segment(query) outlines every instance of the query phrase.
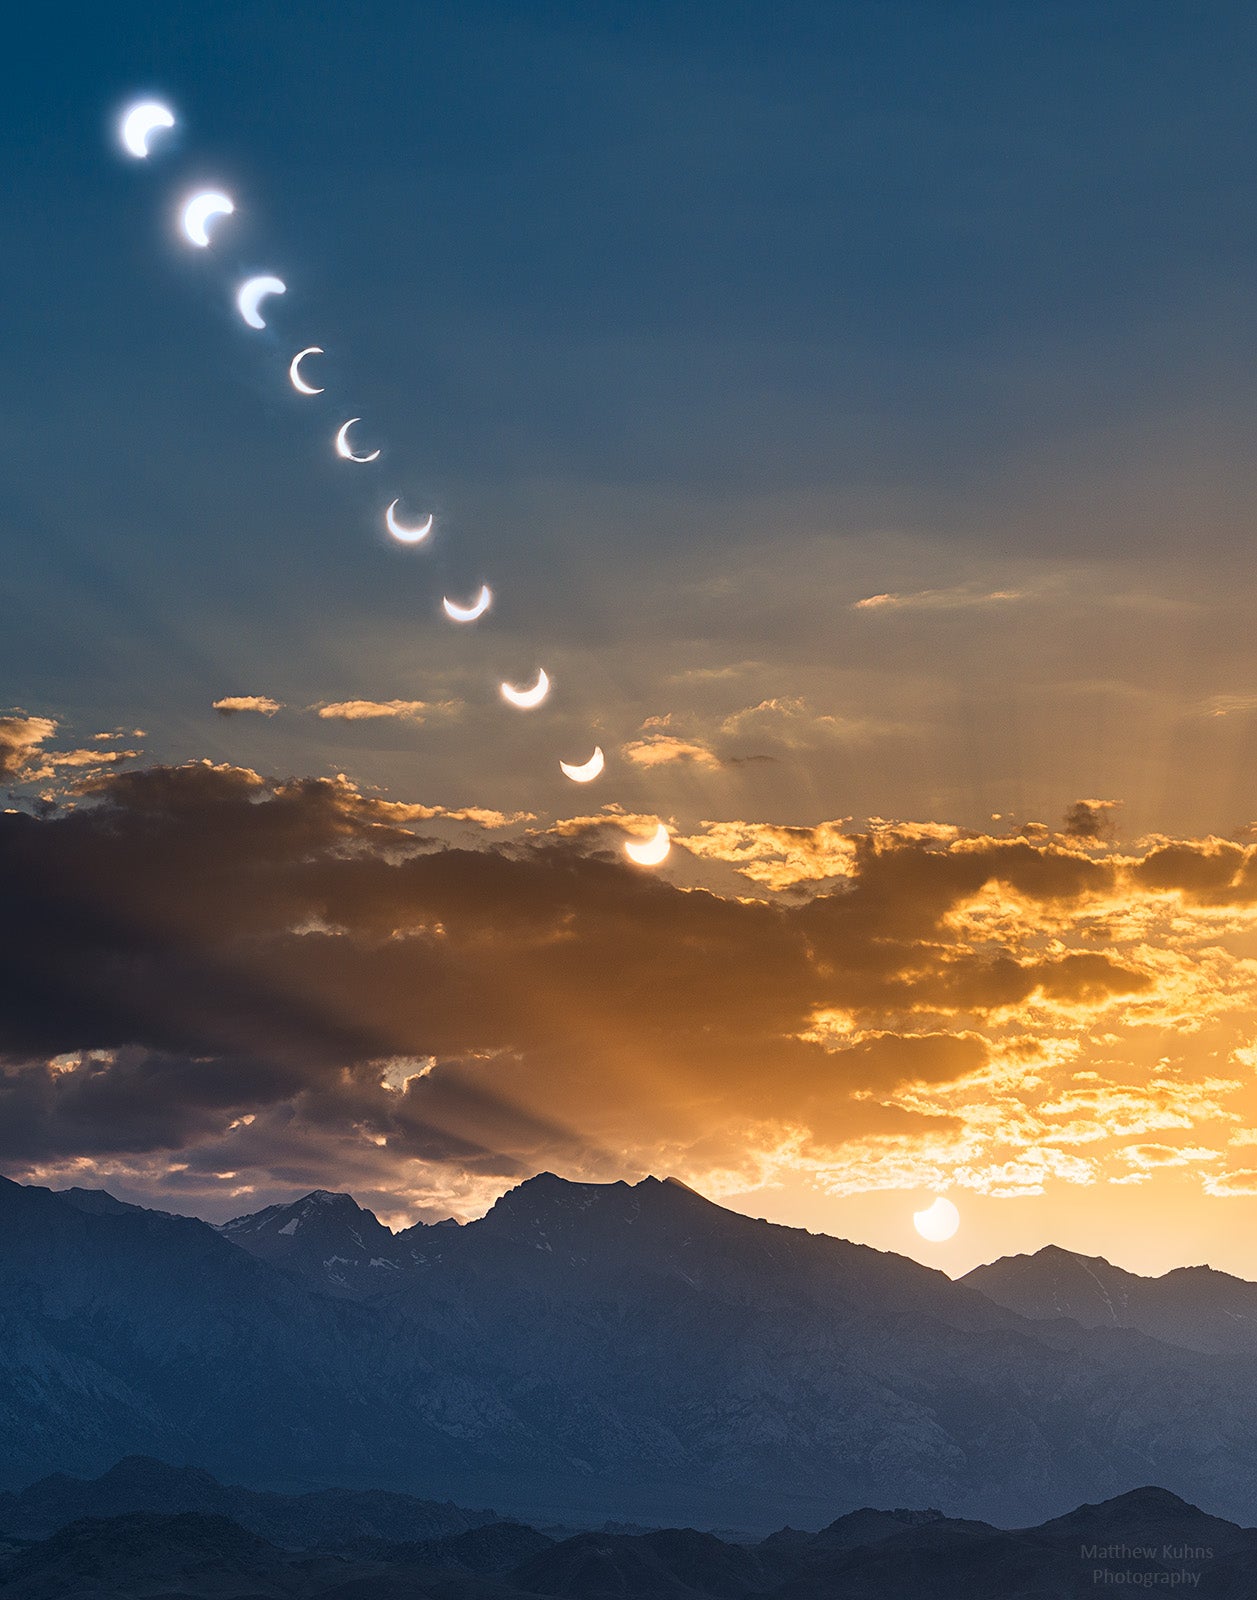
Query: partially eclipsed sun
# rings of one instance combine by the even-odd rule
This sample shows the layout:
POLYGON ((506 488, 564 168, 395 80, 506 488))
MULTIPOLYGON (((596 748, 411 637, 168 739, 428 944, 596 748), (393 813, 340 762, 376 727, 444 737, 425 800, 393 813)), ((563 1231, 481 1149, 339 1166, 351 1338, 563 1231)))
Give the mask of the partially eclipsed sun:
POLYGON ((956 1234, 960 1221, 960 1215, 955 1205, 943 1196, 937 1196, 929 1207, 913 1213, 913 1221, 917 1231, 924 1239, 936 1243, 946 1242, 956 1234))

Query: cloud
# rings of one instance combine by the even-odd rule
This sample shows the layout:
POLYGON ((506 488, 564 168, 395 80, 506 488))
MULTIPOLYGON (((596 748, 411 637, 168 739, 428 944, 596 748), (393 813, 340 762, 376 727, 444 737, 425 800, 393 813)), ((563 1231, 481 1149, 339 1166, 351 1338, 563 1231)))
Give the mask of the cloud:
POLYGON ((47 761, 53 767, 78 768, 82 769, 98 768, 138 759, 142 752, 135 750, 122 750, 79 749, 67 751, 48 752, 47 761))
POLYGON ((22 1173, 124 1171, 135 1185, 168 1182, 205 1196, 354 1181, 367 1193, 481 1197, 540 1165, 605 1177, 659 1157, 692 1182, 793 1174, 835 1193, 953 1180, 987 1195, 1019 1195, 1176 1166, 1218 1180, 1233 1130, 1255 1121, 1250 1019, 1257 1004, 1257 846, 1222 840, 1154 840, 1132 852, 1096 852, 1070 836, 990 837, 943 824, 707 822, 680 840, 699 878, 715 867, 744 876, 754 893, 725 893, 629 868, 617 837, 640 820, 616 809, 519 834, 526 814, 417 804, 362 792, 345 778, 276 780, 243 768, 197 764, 101 770, 84 778, 76 807, 0 815, 0 872, 7 908, 0 934, 0 1158, 22 1173))
POLYGON ((1017 589, 985 591, 968 586, 957 586, 943 589, 931 589, 909 592, 875 594, 854 602, 850 609, 861 611, 889 611, 912 610, 945 611, 1016 602, 1030 598, 1030 591, 1017 589))
MULTIPOLYGON (((139 758, 139 750, 107 750, 99 747, 58 750, 47 748, 48 741, 55 736, 58 726, 55 720, 44 717, 29 717, 16 714, 0 718, 0 779, 20 785, 50 782, 62 771, 77 773, 81 777, 139 758)), ((96 739, 110 740, 121 735, 96 735, 96 739)), ((54 782, 52 788, 43 796, 45 800, 58 790, 54 782)))
POLYGON ((1249 694, 1218 694, 1205 701, 1203 708, 1206 715, 1216 718, 1239 714, 1249 714, 1257 709, 1257 695, 1249 694))
POLYGON ((1097 841, 1112 829, 1114 812, 1120 808, 1120 802, 1096 799, 1086 799, 1074 802, 1066 811, 1062 831, 1067 837, 1085 841, 1097 841))
POLYGON ((29 774, 32 767, 40 764, 42 757, 42 746, 56 734, 57 724, 53 719, 12 714, 0 717, 0 780, 17 778, 29 774))
POLYGON ((846 717, 814 711, 803 697, 778 695, 726 715, 720 725, 720 732, 727 737, 755 736, 789 750, 804 750, 835 741, 863 741, 878 732, 892 731, 889 726, 881 727, 866 719, 846 717))
POLYGON ((1228 1172, 1209 1174, 1203 1178, 1203 1188, 1208 1195, 1221 1198, 1257 1196, 1257 1171, 1250 1169, 1239 1169, 1228 1172))
POLYGON ((1204 1163, 1217 1163, 1221 1158, 1221 1152, 1212 1149, 1189 1146, 1174 1146, 1163 1144, 1149 1143, 1123 1147, 1117 1154, 1117 1158, 1137 1170, 1153 1170, 1161 1168, 1181 1167, 1204 1163))
POLYGON ((857 841, 845 832, 846 820, 824 823, 812 828, 772 824, 732 822, 704 822, 702 832, 680 840, 696 856, 730 865, 752 881, 775 890, 785 890, 835 877, 844 877, 850 874, 856 859, 857 841))
POLYGON ((686 764, 709 768, 719 768, 722 763, 712 750, 703 742, 665 734, 652 734, 645 738, 624 744, 622 753, 631 763, 648 769, 665 765, 686 764))
POLYGON ((213 708, 220 716, 227 717, 239 714, 253 713, 271 717, 284 708, 281 703, 268 696, 253 695, 226 696, 213 702, 213 708))
POLYGON ((322 704, 316 708, 318 717, 325 720, 355 721, 385 719, 395 719, 422 722, 433 716, 449 717, 461 710, 461 702, 451 701, 432 703, 415 700, 376 701, 359 699, 340 702, 322 704))

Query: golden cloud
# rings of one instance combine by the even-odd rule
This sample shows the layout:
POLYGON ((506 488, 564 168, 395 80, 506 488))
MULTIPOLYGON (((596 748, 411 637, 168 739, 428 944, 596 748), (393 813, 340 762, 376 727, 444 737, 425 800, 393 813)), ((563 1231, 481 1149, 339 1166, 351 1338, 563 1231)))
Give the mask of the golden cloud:
POLYGON ((722 762, 704 742, 665 734, 652 734, 644 738, 623 745, 622 753, 631 763, 648 769, 666 765, 685 764, 710 768, 719 768, 722 762))
POLYGON ((40 764, 42 746, 56 734, 57 724, 54 719, 13 714, 0 717, 0 780, 32 775, 32 768, 40 764))
POLYGON ((1030 591, 1014 589, 985 591, 966 586, 895 593, 881 593, 866 597, 853 603, 850 609, 864 611, 918 610, 939 611, 965 609, 1024 600, 1030 597, 1030 591))
POLYGON ((220 716, 228 717, 239 714, 259 714, 270 718, 283 708, 281 703, 268 696, 256 695, 240 695, 223 697, 213 702, 212 707, 220 716))
MULTIPOLYGON (((711 819, 677 841, 689 852, 687 887, 623 864, 622 837, 655 821, 614 807, 545 825, 525 813, 409 803, 363 792, 346 778, 277 781, 243 769, 201 763, 88 775, 77 812, 0 820, 0 870, 13 904, 8 968, 0 952, 0 1151, 11 1164, 104 1159, 89 1107, 105 1092, 118 1107, 111 1158, 142 1162, 176 1150, 191 1172, 235 1174, 264 1187, 269 1170, 362 1171, 379 1190, 424 1164, 443 1193, 480 1193, 540 1164, 596 1175, 658 1158, 698 1185, 805 1181, 823 1194, 953 1184, 1005 1197, 1174 1174, 1206 1194, 1247 1193, 1246 1141, 1257 1116, 1252 1017, 1257 1008, 1257 846, 1231 839, 1155 839, 1123 851, 1072 835, 994 836, 936 823, 830 821, 806 827, 711 819), (106 960, 118 977, 104 1005, 94 975, 106 960), (731 871, 746 891, 720 890, 731 871)), ((26 730, 23 748, 40 751, 51 730, 26 730)))
POLYGON ((451 717, 463 708, 460 701, 435 702, 396 699, 387 701, 356 699, 347 701, 322 704, 315 708, 319 719, 349 722, 382 719, 397 719, 422 722, 434 716, 451 717))

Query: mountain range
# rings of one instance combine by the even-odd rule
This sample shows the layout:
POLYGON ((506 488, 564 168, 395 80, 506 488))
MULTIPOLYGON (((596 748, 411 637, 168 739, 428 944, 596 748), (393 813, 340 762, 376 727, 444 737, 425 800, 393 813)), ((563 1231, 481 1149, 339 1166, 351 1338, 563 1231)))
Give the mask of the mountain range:
MULTIPOLYGON (((320 1193, 217 1227, 79 1190, 61 1194, 0 1180, 0 1483, 14 1489, 45 1473, 99 1473, 123 1455, 158 1456, 263 1488, 354 1486, 499 1508, 533 1522, 599 1523, 607 1517, 764 1530, 782 1522, 815 1526, 845 1505, 938 1505, 952 1518, 1024 1525, 1150 1482, 1244 1522, 1257 1500, 1257 1388, 1243 1310, 1257 1287, 1198 1267, 1184 1296, 1176 1274, 1151 1281, 1060 1251, 995 1263, 957 1282, 904 1257, 730 1213, 672 1180, 594 1185, 543 1174, 510 1191, 479 1221, 390 1231, 348 1197, 320 1193)), ((261 1538, 263 1524, 234 1521, 261 1538)))
POLYGON ((1111 1586, 1166 1588, 1237 1600, 1257 1591, 1257 1531, 1205 1513, 1162 1489, 1145 1487, 1031 1527, 1011 1531, 926 1510, 864 1508, 842 1515, 814 1533, 784 1527, 765 1538, 733 1540, 690 1528, 546 1530, 392 1497, 325 1491, 318 1499, 325 1527, 308 1515, 307 1496, 260 1495, 151 1460, 128 1460, 93 1482, 57 1477, 0 1501, 0 1528, 11 1529, 14 1516, 40 1521, 43 1537, 0 1536, 0 1592, 14 1600, 401 1600, 529 1600, 540 1595, 592 1600, 871 1600, 1062 1600, 1111 1586), (396 1529, 418 1518, 427 1535, 396 1537, 396 1529), (381 1520, 393 1526, 394 1537, 364 1529, 381 1520))
POLYGON ((1171 1345, 1211 1354, 1257 1354, 1257 1284, 1202 1266, 1177 1268, 1157 1278, 1146 1278, 1116 1267, 1101 1257, 1089 1257, 1049 1245, 1033 1255, 1008 1257, 974 1269, 961 1280, 1012 1311, 1034 1320, 1065 1319, 1089 1328, 1132 1328, 1171 1345))

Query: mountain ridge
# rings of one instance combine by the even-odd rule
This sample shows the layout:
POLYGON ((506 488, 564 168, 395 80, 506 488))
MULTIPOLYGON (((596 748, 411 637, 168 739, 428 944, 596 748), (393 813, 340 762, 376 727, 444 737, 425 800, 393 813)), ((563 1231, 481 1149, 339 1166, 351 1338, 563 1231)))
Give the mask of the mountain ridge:
POLYGON ((1088 1256, 1050 1244, 1033 1253, 1004 1257, 975 1268, 958 1280, 1019 1315, 1038 1322, 1062 1317, 1089 1328, 1112 1327, 1130 1329, 1183 1348, 1216 1355, 1257 1354, 1257 1283, 1203 1265, 1181 1266, 1154 1277, 1145 1277, 1112 1264, 1103 1256, 1088 1256))
MULTIPOLYGON (((306 1265, 266 1261, 209 1224, 148 1211, 86 1211, 48 1191, 0 1183, 0 1466, 10 1486, 50 1471, 98 1472, 122 1454, 176 1458, 260 1488, 351 1481, 555 1520, 705 1521, 720 1526, 799 1522, 833 1505, 931 1504, 956 1519, 1030 1521, 1059 1505, 1098 1500, 1153 1475, 1175 1492, 1238 1514, 1257 1494, 1257 1379, 1233 1358, 1177 1349, 1134 1329, 1029 1319, 909 1258, 735 1214, 677 1183, 577 1185, 544 1173, 509 1192, 481 1219, 456 1228, 423 1225, 404 1269, 371 1269, 376 1292, 330 1292, 321 1244, 306 1265)), ((357 1203, 311 1192, 285 1218, 265 1207, 261 1233, 300 1241, 302 1227, 279 1233, 307 1201, 312 1239, 323 1216, 351 1223, 369 1262, 380 1242, 357 1203)))
MULTIPOLYGON (((901 1600, 908 1594, 943 1600, 1064 1600, 1090 1593, 1104 1581, 1143 1587, 1183 1587, 1212 1596, 1244 1597, 1257 1579, 1257 1529, 1221 1519, 1157 1486, 1147 1485, 1032 1526, 1012 1529, 950 1518, 935 1510, 860 1508, 814 1532, 792 1529, 737 1541, 695 1528, 543 1530, 504 1518, 426 1540, 390 1542, 373 1535, 344 1539, 307 1525, 304 1541, 282 1545, 221 1514, 198 1511, 122 1511, 108 1517, 81 1517, 28 1544, 0 1541, 0 1589, 14 1600, 66 1600, 71 1593, 99 1600, 135 1600, 135 1595, 179 1595, 180 1600, 221 1600, 230 1593, 256 1600, 535 1600, 542 1595, 587 1600, 828 1600, 901 1600)), ((156 1471, 187 1487, 186 1473, 147 1462, 148 1487, 156 1471)))

